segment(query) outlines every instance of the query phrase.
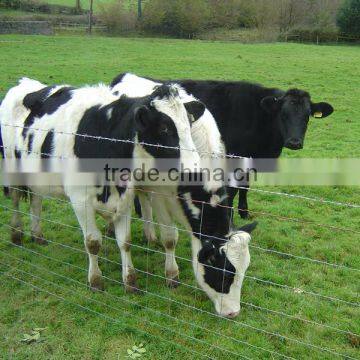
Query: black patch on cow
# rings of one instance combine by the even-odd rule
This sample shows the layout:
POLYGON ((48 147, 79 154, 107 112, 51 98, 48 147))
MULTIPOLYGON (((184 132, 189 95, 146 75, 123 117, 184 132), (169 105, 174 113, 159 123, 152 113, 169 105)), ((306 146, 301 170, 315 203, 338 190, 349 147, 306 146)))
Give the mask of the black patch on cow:
POLYGON ((21 157, 21 151, 20 151, 16 148, 15 147, 14 154, 14 155, 16 159, 20 159, 21 157))
MULTIPOLYGON (((5 154, 3 142, 2 138, 1 129, 1 125, 0 128, 0 151, 3 158, 5 158, 5 154)), ((1 101, 0 104, 1 106, 1 101)))
POLYGON ((28 140, 28 146, 27 144, 28 154, 30 154, 31 153, 33 144, 34 135, 32 132, 30 135, 29 133, 28 140))
POLYGON ((126 186, 115 186, 116 189, 120 197, 122 196, 122 195, 126 190, 126 186))
POLYGON ((216 291, 220 293, 229 293, 231 285, 233 284, 234 279, 236 270, 235 268, 226 256, 223 250, 213 246, 212 244, 206 243, 200 251, 199 254, 199 262, 203 263, 205 271, 204 278, 205 282, 212 288, 216 291), (202 259, 200 253, 205 250, 205 247, 209 247, 208 251, 205 251, 204 257, 202 259))
POLYGON ((133 141, 135 137, 135 130, 133 118, 133 110, 134 102, 125 97, 121 97, 120 99, 108 105, 104 106, 96 105, 86 110, 79 124, 77 131, 78 136, 75 136, 74 151, 75 155, 80 158, 131 158, 135 145, 127 140, 133 141), (111 109, 111 118, 109 119, 107 114, 111 109), (109 138, 109 140, 103 138, 109 138))
POLYGON ((110 85, 110 87, 113 87, 122 82, 123 79, 126 74, 127 76, 127 73, 122 73, 118 75, 112 80, 112 81, 110 85))
POLYGON ((42 159, 46 159, 50 158, 51 154, 52 154, 54 137, 54 129, 51 129, 47 134, 45 138, 43 144, 42 142, 40 153, 41 151, 41 157, 42 159))
POLYGON ((171 118, 167 115, 151 109, 147 114, 149 123, 144 131, 140 132, 138 137, 139 141, 144 143, 145 150, 155 158, 180 158, 179 141, 179 136, 175 125, 171 118), (145 145, 147 144, 155 144, 153 145, 145 145), (160 144, 160 147, 155 145, 160 144))
POLYGON ((51 91, 56 87, 54 86, 46 86, 40 90, 28 94, 24 97, 23 101, 23 105, 31 111, 35 113, 39 112, 45 100, 49 95, 51 91))
POLYGON ((97 195, 97 200, 103 202, 103 203, 107 203, 108 200, 111 195, 110 186, 103 186, 103 190, 102 193, 97 195))
POLYGON ((58 110, 59 107, 66 103, 71 99, 73 87, 65 87, 61 88, 49 96, 50 92, 54 89, 55 86, 49 86, 45 88, 33 93, 31 93, 25 96, 23 102, 24 106, 28 108, 31 111, 24 123, 24 127, 22 133, 23 137, 25 138, 30 126, 35 122, 35 118, 39 118, 47 114, 51 114, 58 110))

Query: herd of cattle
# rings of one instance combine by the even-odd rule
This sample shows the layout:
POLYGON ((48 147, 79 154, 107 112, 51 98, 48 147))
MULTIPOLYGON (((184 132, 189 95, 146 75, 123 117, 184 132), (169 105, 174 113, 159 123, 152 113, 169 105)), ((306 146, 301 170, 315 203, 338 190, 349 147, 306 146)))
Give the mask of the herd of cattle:
MULTIPOLYGON (((138 158, 170 158, 177 161, 185 159, 201 163, 203 154, 230 154, 255 158, 278 158, 284 147, 295 150, 302 148, 310 116, 324 118, 333 112, 332 106, 326 102, 312 103, 309 93, 296 89, 285 91, 245 82, 177 80, 173 81, 160 81, 125 73, 116 77, 109 86, 103 84, 78 88, 65 85, 49 86, 25 77, 7 93, 0 106, 0 145, 4 159, 43 159, 62 157, 79 159, 138 158)), ((83 233, 85 246, 89 260, 88 280, 92 290, 103 289, 102 274, 98 264, 98 256, 102 242, 102 235, 96 223, 95 214, 99 213, 114 226, 116 240, 121 252, 122 276, 126 291, 137 290, 135 269, 131 257, 130 219, 135 193, 139 196, 144 224, 144 234, 150 242, 157 238, 152 220, 153 212, 160 223, 160 238, 165 250, 165 273, 168 286, 175 287, 179 282, 179 269, 176 261, 175 250, 178 234, 175 222, 182 224, 191 235, 193 269, 197 282, 213 302, 217 313, 222 316, 233 318, 239 314, 242 282, 250 261, 249 244, 251 231, 256 227, 256 222, 237 229, 231 226, 232 220, 228 210, 239 190, 239 215, 244 218, 248 217, 247 188, 230 188, 219 182, 184 186, 176 185, 153 188, 140 186, 132 179, 120 184, 114 183, 92 186, 73 186, 69 175, 64 173, 62 186, 27 185, 26 190, 30 196, 31 232, 33 240, 39 243, 45 242, 40 225, 42 198, 48 195, 67 196, 71 203, 83 233)), ((11 240, 18 245, 22 243, 22 221, 18 210, 24 187, 9 186, 14 209, 11 221, 11 240)))

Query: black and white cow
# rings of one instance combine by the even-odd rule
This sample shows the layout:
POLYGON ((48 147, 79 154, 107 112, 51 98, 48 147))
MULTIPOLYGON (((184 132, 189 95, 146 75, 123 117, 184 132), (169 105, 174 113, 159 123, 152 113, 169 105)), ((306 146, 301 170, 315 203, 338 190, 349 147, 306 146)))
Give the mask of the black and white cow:
MULTIPOLYGON (((0 108, 0 117, 2 136, 6 158, 34 159, 41 157, 92 158, 141 158, 145 156, 155 158, 173 158, 182 160, 185 156, 194 162, 199 161, 199 155, 192 139, 189 117, 194 123, 204 111, 204 106, 196 100, 184 101, 179 95, 179 87, 172 85, 159 86, 150 95, 134 98, 120 95, 103 85, 75 89, 67 86, 46 86, 34 80, 24 79, 8 92, 0 108), (106 141, 107 138, 130 141, 123 142, 106 141), (171 148, 153 147, 145 144, 164 145, 171 148)), ((240 295, 243 278, 250 261, 248 245, 251 231, 256 225, 250 225, 234 232, 229 231, 230 223, 226 208, 222 206, 225 192, 224 187, 210 188, 208 183, 201 189, 179 187, 175 184, 156 191, 162 195, 152 197, 152 203, 164 224, 172 224, 175 219, 181 222, 191 233, 194 271, 198 283, 214 303, 217 312, 224 316, 235 317, 240 309, 240 295), (200 214, 199 201, 206 202, 200 214), (217 219, 217 227, 211 219, 217 219)), ((52 192, 58 195, 66 195, 70 200, 84 235, 84 241, 89 259, 88 279, 92 289, 103 289, 103 283, 101 271, 98 265, 98 254, 101 247, 102 237, 95 221, 95 213, 98 212, 114 224, 116 239, 121 251, 123 281, 128 292, 136 288, 136 279, 130 251, 130 215, 135 183, 131 180, 121 186, 72 186, 66 173, 61 188, 38 186, 31 186, 31 232, 35 240, 43 238, 39 222, 41 207, 41 195, 52 192)), ((166 251, 166 276, 176 282, 178 271, 174 253, 177 236, 167 226, 162 229, 162 238, 166 251)), ((11 222, 13 242, 19 243, 23 230, 19 213, 14 212, 11 222)), ((11 194, 15 211, 19 207, 20 192, 12 189, 11 194)))
MULTIPOLYGON (((227 81, 173 80, 191 94, 204 103, 215 118, 228 154, 254 158, 276 158, 280 156, 284 147, 294 150, 302 149, 310 115, 316 118, 324 118, 332 114, 334 108, 326 102, 313 103, 308 92, 297 89, 291 89, 286 91, 276 88, 268 88, 258 84, 240 81, 234 82, 227 81)), ((229 203, 231 207, 238 190, 239 198, 238 208, 240 216, 245 219, 248 215, 247 192, 246 186, 240 186, 240 189, 233 187, 228 187, 229 203)), ((117 76, 111 83, 113 87, 127 79, 130 75, 125 73, 117 76)))

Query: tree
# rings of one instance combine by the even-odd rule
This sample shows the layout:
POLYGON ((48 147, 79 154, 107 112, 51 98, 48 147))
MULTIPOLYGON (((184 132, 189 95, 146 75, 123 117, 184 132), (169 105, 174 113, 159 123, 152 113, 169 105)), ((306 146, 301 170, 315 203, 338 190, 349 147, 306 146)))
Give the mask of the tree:
POLYGON ((360 36, 360 0, 346 0, 342 7, 339 10, 337 18, 337 23, 340 29, 343 33, 351 35, 360 36))
POLYGON ((75 7, 77 12, 80 13, 81 11, 81 1, 80 0, 76 0, 75 7))

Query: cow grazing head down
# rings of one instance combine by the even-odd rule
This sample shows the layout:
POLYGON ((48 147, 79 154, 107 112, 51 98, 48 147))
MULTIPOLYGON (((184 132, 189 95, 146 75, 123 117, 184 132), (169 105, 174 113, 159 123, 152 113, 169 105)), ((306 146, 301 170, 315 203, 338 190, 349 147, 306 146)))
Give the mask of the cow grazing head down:
POLYGON ((284 146, 292 150, 302 149, 305 135, 307 128, 310 115, 316 118, 323 118, 331 115, 334 110, 332 106, 326 102, 314 103, 311 100, 309 93, 302 90, 295 89, 291 89, 279 97, 273 96, 264 97, 261 101, 261 106, 269 113, 275 116, 276 126, 278 126, 284 142, 284 146))
POLYGON ((255 221, 254 223, 246 225, 236 231, 229 234, 227 241, 221 243, 214 239, 205 240, 200 247, 197 257, 193 262, 194 269, 198 283, 214 303, 216 312, 220 315, 225 317, 232 318, 236 317, 240 311, 240 301, 242 284, 245 273, 250 263, 249 243, 251 239, 250 233, 256 228, 257 224, 255 221))
POLYGON ((198 157, 197 151, 191 136, 191 123, 199 119, 205 110, 205 106, 199 101, 195 101, 184 104, 179 95, 178 87, 175 85, 161 85, 156 88, 149 98, 150 100, 149 104, 140 106, 135 109, 135 122, 137 127, 138 139, 140 143, 144 143, 144 147, 147 152, 154 157, 159 158, 192 158, 195 162, 198 157), (158 147, 146 144, 162 145, 158 147))

